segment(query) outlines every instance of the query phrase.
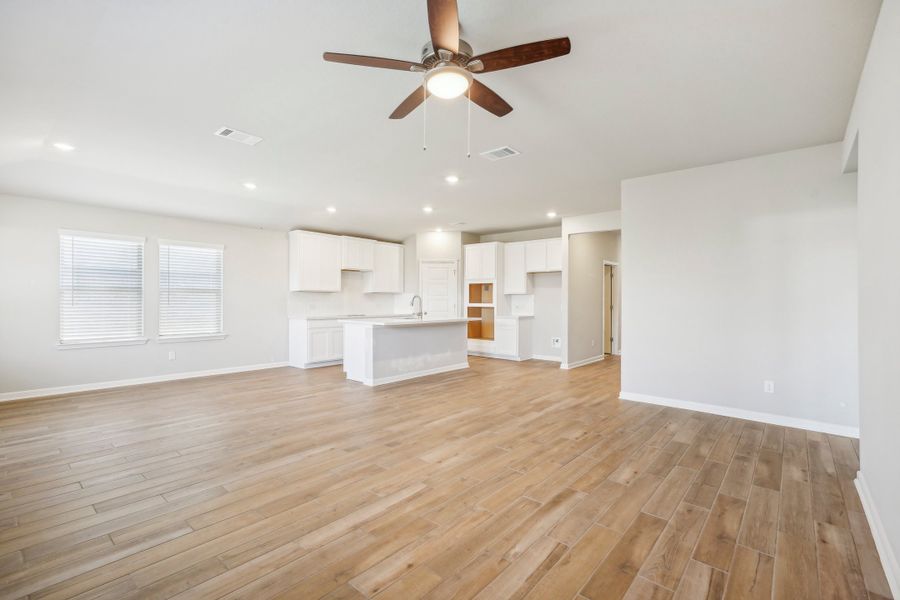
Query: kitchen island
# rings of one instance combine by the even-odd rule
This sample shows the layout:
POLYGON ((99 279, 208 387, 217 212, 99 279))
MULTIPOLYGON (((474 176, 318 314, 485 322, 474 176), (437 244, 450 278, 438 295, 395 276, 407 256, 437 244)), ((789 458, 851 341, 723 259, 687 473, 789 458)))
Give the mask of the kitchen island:
POLYGON ((426 319, 418 318, 341 319, 343 327, 343 364, 347 379, 374 386, 455 370, 468 368, 467 339, 467 318, 426 319))

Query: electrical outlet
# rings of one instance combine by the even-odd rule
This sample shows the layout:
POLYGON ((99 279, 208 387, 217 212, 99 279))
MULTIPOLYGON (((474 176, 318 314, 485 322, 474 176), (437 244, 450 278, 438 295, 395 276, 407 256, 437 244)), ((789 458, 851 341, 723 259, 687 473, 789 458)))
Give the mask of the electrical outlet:
POLYGON ((595 347, 595 340, 592 339, 591 342, 591 347, 595 347))
POLYGON ((553 337, 552 339, 551 337, 551 345, 553 348, 557 348, 561 347, 561 338, 557 337, 553 337))
POLYGON ((775 382, 772 380, 764 380, 764 393, 773 394, 775 393, 775 382))
POLYGON ((172 350, 171 349, 168 353, 168 359, 169 361, 173 361, 176 360, 176 351, 172 350))

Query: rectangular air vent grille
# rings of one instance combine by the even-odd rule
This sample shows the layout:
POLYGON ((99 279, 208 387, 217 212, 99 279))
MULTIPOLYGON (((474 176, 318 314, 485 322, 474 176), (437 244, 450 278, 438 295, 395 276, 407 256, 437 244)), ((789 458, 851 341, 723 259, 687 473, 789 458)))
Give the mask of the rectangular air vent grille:
POLYGON ((262 141, 262 138, 254 135, 231 128, 223 127, 214 132, 215 135, 221 137, 247 145, 253 146, 262 141))
POLYGON ((480 153, 482 157, 492 161, 496 161, 513 156, 519 155, 520 152, 508 146, 502 147, 480 153))

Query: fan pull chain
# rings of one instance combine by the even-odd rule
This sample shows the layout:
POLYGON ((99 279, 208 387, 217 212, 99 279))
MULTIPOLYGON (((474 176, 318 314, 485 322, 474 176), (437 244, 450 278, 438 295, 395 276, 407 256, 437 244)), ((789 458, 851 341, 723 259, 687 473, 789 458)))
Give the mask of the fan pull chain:
POLYGON ((467 149, 467 159, 471 157, 471 84, 467 91, 467 149))
POLYGON ((426 138, 427 130, 427 86, 423 80, 422 90, 423 88, 423 151, 427 151, 427 136, 426 138))

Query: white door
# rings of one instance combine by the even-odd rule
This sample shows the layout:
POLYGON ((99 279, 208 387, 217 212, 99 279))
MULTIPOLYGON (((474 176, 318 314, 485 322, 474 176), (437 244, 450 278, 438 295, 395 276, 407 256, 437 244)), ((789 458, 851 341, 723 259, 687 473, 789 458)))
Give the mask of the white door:
POLYGON ((464 247, 465 253, 465 275, 467 280, 474 280, 481 279, 483 276, 481 270, 482 254, 480 245, 467 245, 464 247))
POLYGON ((456 261, 420 261, 420 293, 424 315, 428 318, 446 318, 459 316, 458 307, 458 281, 456 261))

